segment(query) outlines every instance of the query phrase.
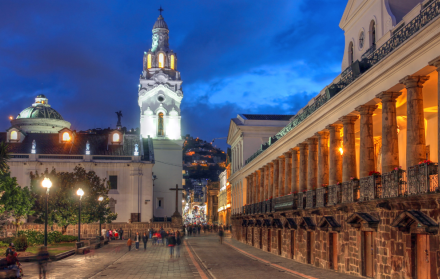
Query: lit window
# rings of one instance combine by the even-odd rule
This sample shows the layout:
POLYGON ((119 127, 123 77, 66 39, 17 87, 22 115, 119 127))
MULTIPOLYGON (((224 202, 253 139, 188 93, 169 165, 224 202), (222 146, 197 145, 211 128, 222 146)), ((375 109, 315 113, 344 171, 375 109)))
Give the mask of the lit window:
POLYGON ((63 141, 70 141, 70 134, 68 132, 64 132, 63 135, 63 141))
POLYGON ((17 140, 18 139, 18 135, 16 131, 12 131, 10 135, 10 139, 13 140, 17 140))
POLYGON ((159 55, 159 67, 162 68, 164 67, 164 55, 165 54, 161 53, 159 55))
POLYGON ((113 142, 119 142, 120 138, 120 137, 118 133, 114 133, 113 136, 113 142))
POLYGON ((151 67, 151 54, 148 54, 147 59, 147 68, 150 69, 151 67))
POLYGON ((170 68, 174 70, 175 66, 174 65, 174 55, 171 55, 170 66, 171 64, 170 68))

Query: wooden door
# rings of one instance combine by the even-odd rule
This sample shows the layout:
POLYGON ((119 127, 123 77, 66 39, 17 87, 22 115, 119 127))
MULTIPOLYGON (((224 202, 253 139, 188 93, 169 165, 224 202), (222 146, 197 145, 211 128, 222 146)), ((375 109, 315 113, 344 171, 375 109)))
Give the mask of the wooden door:
POLYGON ((260 227, 259 232, 259 239, 260 249, 263 249, 263 239, 262 234, 262 230, 260 227))
POLYGON ((312 263, 312 242, 313 238, 312 234, 314 233, 308 231, 307 234, 307 263, 310 264, 312 263))
POLYGON ((248 227, 245 227, 245 242, 247 245, 248 241, 248 227))
POLYGON ((268 229, 267 242, 267 251, 270 252, 271 252, 271 229, 268 229))
POLYGON ((369 232, 365 231, 364 233, 363 231, 363 262, 364 266, 363 271, 363 275, 367 277, 373 277, 373 257, 374 253, 373 244, 373 232, 369 232))
POLYGON ((416 251, 416 274, 417 274, 416 278, 419 279, 430 279, 430 271, 429 244, 429 236, 427 235, 421 234, 417 234, 416 251))
POLYGON ((278 251, 278 255, 281 255, 282 253, 282 234, 281 230, 278 230, 277 233, 278 234, 277 237, 278 247, 277 245, 278 251))
POLYGON ((251 241, 253 247, 254 245, 254 228, 251 228, 251 234, 252 238, 251 241))
POLYGON ((294 259, 295 251, 295 231, 293 230, 291 230, 291 247, 290 245, 291 249, 291 259, 294 259))
POLYGON ((329 258, 330 268, 336 270, 338 270, 337 250, 337 237, 338 237, 337 233, 330 233, 329 236, 329 258))

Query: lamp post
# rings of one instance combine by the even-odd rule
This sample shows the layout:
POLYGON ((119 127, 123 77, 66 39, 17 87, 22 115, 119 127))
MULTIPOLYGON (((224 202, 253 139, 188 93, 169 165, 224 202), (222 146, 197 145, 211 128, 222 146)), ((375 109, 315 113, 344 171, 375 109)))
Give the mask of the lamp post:
MULTIPOLYGON (((99 235, 102 236, 101 223, 101 219, 99 215, 99 235)), ((100 202, 102 202, 104 198, 101 196, 98 198, 99 203, 100 202)))
POLYGON ((77 191, 77 195, 80 196, 79 202, 80 200, 79 207, 79 211, 78 228, 78 242, 80 242, 80 226, 81 220, 80 222, 81 218, 81 199, 84 194, 84 192, 80 187, 77 191))
POLYGON ((46 207, 45 220, 45 224, 44 241, 44 246, 48 247, 47 246, 47 233, 48 215, 48 203, 49 191, 52 185, 52 183, 50 179, 46 177, 42 182, 42 186, 47 189, 46 194, 46 207))

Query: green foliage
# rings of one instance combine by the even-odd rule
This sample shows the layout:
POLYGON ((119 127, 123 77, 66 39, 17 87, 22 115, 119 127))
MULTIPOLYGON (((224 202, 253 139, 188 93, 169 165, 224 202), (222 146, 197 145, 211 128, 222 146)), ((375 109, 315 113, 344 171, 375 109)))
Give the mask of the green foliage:
POLYGON ((11 177, 9 172, 4 173, 0 173, 0 190, 3 194, 1 195, 0 202, 0 213, 7 213, 11 215, 14 219, 13 224, 17 226, 20 224, 20 220, 34 213, 32 209, 35 200, 32 196, 30 191, 28 187, 21 187, 19 186, 15 177, 11 177))
POLYGON ((7 172, 8 171, 8 167, 7 162, 9 160, 10 156, 8 152, 9 148, 7 143, 3 142, 1 142, 0 145, 0 174, 3 174, 7 172))
POLYGON ((5 243, 6 243, 6 246, 9 246, 10 243, 14 241, 15 237, 4 237, 6 238, 2 238, 1 237, 0 242, 5 243))
POLYGON ((25 250, 28 246, 28 242, 26 236, 22 235, 23 236, 17 236, 14 240, 13 242, 17 251, 21 251, 25 250))
POLYGON ((49 194, 48 205, 49 210, 48 221, 49 224, 57 224, 63 227, 63 235, 70 224, 78 224, 79 198, 76 194, 77 188, 82 188, 84 192, 81 203, 82 204, 81 215, 81 223, 89 223, 101 221, 103 223, 109 223, 117 218, 117 215, 110 211, 108 194, 109 188, 108 180, 98 177, 94 171, 86 171, 84 168, 76 166, 73 172, 58 172, 54 169, 50 172, 31 174, 31 178, 34 182, 31 187, 31 191, 36 200, 34 210, 36 212, 37 222, 44 223, 46 208, 46 189, 41 186, 42 180, 47 176, 52 182, 52 187, 49 194), (98 199, 101 196, 105 199, 99 203, 98 199))
MULTIPOLYGON (((20 230, 17 235, 26 237, 27 240, 30 246, 40 245, 44 244, 44 233, 39 231, 31 230, 20 230)), ((52 232, 48 232, 48 244, 51 244, 63 242, 69 242, 76 241, 78 237, 69 235, 64 235, 60 232, 56 231, 50 231, 52 232)))

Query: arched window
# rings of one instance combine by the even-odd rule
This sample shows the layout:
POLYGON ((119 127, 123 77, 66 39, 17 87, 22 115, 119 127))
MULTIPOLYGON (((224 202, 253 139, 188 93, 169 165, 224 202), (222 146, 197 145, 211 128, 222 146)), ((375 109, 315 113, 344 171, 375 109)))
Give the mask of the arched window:
POLYGON ((161 111, 158 116, 158 136, 164 136, 164 115, 161 111))
POLYGON ((10 135, 10 139, 13 140, 17 140, 18 139, 18 135, 17 131, 11 131, 10 135))
POLYGON ((113 142, 119 142, 120 140, 120 135, 118 133, 114 133, 113 136, 113 142))
POLYGON ((151 67, 151 54, 148 54, 147 59, 147 68, 150 69, 151 67))
POLYGON ((370 24, 370 47, 374 45, 375 45, 376 41, 376 29, 375 22, 373 19, 370 24))
POLYGON ((349 65, 351 65, 354 61, 354 51, 353 42, 350 42, 348 49, 348 51, 349 65))
POLYGON ((63 141, 70 141, 70 134, 68 132, 64 132, 63 135, 63 141))
POLYGON ((174 70, 175 68, 175 63, 174 65, 175 61, 174 62, 175 58, 174 55, 171 55, 170 62, 170 68, 174 70))
POLYGON ((161 53, 159 55, 159 67, 162 68, 164 67, 164 55, 165 54, 161 53))

